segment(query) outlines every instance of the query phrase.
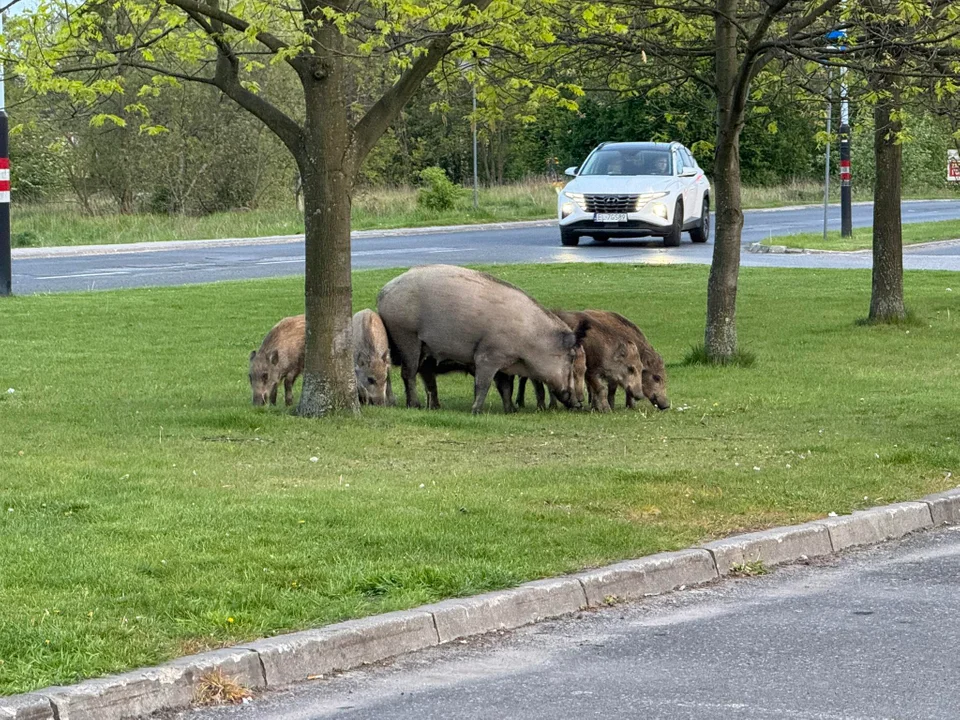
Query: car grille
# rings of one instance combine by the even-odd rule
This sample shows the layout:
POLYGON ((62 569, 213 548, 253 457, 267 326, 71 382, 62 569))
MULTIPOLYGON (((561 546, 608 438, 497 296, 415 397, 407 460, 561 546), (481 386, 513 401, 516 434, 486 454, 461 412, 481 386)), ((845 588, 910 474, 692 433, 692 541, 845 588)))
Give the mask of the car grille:
POLYGON ((585 196, 586 211, 597 213, 622 213, 635 211, 638 195, 591 195, 589 194, 585 196))

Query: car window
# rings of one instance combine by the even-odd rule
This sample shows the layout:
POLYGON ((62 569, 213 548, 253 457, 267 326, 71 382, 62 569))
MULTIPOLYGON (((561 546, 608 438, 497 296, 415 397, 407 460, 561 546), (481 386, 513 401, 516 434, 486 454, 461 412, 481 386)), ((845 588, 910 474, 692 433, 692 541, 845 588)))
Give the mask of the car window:
POLYGON ((673 174, 671 166, 671 155, 669 151, 656 149, 650 150, 638 150, 627 148, 602 148, 591 155, 585 163, 578 175, 598 175, 631 176, 645 175, 668 176, 673 174))
POLYGON ((682 161, 683 166, 691 168, 696 168, 697 166, 695 161, 689 151, 686 147, 681 147, 680 150, 682 161))

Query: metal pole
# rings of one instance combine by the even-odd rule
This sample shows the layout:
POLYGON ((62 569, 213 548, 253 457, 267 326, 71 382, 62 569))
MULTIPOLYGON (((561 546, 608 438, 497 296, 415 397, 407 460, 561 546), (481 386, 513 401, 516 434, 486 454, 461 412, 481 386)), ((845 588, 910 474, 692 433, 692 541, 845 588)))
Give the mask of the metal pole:
POLYGON ((473 84, 473 118, 472 122, 473 138, 473 169, 474 201, 474 208, 479 210, 478 179, 478 150, 477 127, 477 121, 476 117, 477 109, 476 86, 475 81, 473 84))
POLYGON ((847 238, 852 236, 852 192, 851 181, 852 177, 851 168, 851 129, 849 123, 849 111, 847 95, 847 87, 845 78, 847 67, 841 67, 841 81, 840 126, 839 130, 840 138, 840 167, 841 189, 841 237, 847 238))
POLYGON ((828 71, 827 104, 826 132, 828 137, 828 141, 826 146, 825 161, 824 206, 823 204, 823 239, 825 243, 827 242, 828 228, 828 210, 831 168, 831 149, 832 141, 830 138, 832 127, 832 89, 830 85, 830 77, 832 73, 828 71))
MULTIPOLYGON (((4 88, 5 82, 3 61, 0 61, 0 296, 9 296, 12 292, 12 263, 10 221, 10 181, 8 131, 8 120, 5 110, 5 101, 4 88)), ((3 31, 3 16, 0 12, 0 35, 3 31)))

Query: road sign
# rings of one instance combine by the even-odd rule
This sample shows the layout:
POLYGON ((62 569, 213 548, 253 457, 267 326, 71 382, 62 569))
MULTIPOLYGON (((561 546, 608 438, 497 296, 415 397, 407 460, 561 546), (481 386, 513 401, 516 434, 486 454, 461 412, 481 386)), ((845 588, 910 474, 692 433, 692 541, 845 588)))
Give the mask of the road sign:
POLYGON ((947 178, 948 182, 960 182, 960 153, 956 150, 947 150, 947 178))

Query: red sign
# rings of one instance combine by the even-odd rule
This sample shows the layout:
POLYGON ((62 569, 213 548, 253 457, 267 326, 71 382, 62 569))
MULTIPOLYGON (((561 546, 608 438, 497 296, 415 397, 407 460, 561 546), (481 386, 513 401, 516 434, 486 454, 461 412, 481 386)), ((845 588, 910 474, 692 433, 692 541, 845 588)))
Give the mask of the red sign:
POLYGON ((960 153, 955 150, 948 150, 947 173, 947 180, 950 182, 960 182, 960 153))

